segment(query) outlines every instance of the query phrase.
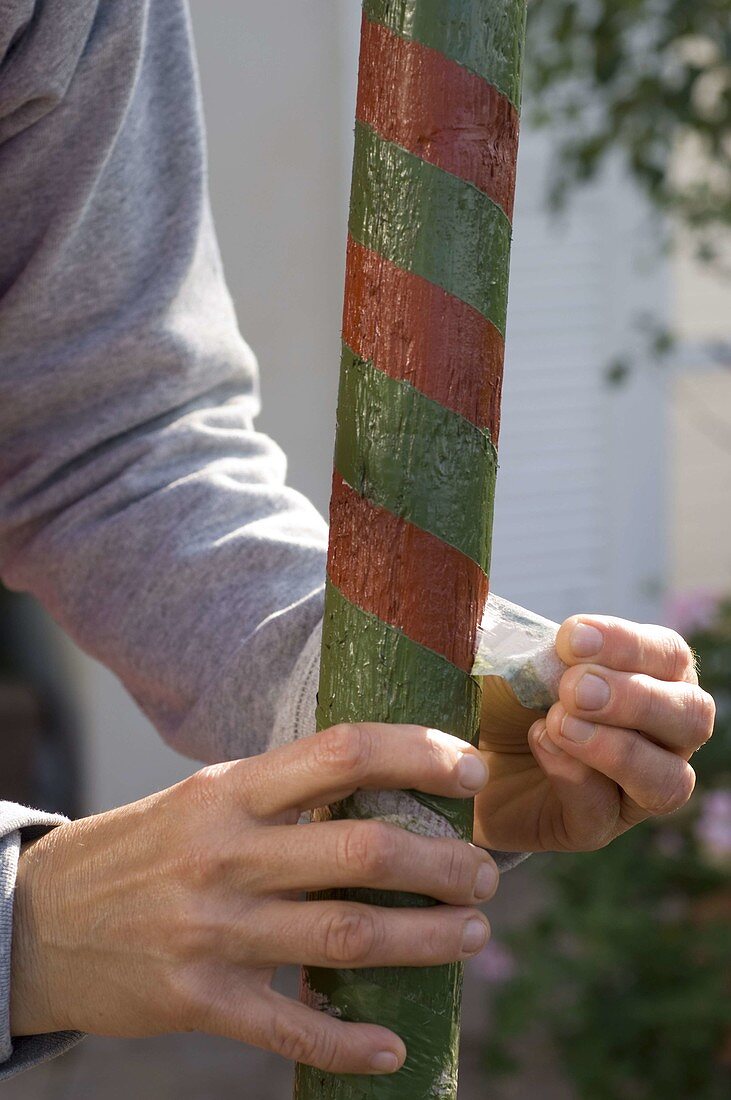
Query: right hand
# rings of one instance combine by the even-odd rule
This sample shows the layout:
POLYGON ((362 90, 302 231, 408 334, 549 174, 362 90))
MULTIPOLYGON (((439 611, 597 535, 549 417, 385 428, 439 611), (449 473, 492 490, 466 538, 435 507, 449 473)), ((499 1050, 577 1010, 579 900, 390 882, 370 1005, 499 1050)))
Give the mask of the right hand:
POLYGON ((406 1054, 402 1039, 381 1026, 343 1022, 276 993, 271 985, 276 966, 293 963, 330 967, 430 966, 470 957, 482 948, 489 934, 488 922, 474 906, 494 895, 498 868, 485 851, 456 839, 429 839, 379 821, 334 821, 297 826, 299 813, 342 798, 358 788, 416 788, 432 794, 467 798, 483 787, 488 776, 475 749, 454 737, 418 726, 342 725, 254 758, 206 767, 180 784, 125 807, 59 827, 25 846, 20 857, 14 914, 10 1027, 14 1036, 69 1029, 114 1036, 141 1036, 194 1029, 242 1040, 333 1073, 386 1073, 401 1068, 406 1054), (415 909, 377 907, 342 901, 303 901, 302 891, 342 887, 373 887, 425 894, 447 904, 415 909))

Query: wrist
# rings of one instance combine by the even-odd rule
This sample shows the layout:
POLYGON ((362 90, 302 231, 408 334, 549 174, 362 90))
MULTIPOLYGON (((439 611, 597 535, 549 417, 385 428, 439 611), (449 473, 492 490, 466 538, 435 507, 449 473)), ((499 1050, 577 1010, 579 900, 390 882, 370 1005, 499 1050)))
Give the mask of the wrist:
POLYGON ((21 848, 16 877, 13 905, 10 994, 10 1032, 13 1037, 41 1034, 68 1029, 69 1023, 61 1019, 53 1004, 51 993, 51 977, 53 968, 51 959, 53 918, 50 912, 53 891, 45 884, 52 879, 43 872, 50 859, 50 833, 42 837, 24 844, 21 848))

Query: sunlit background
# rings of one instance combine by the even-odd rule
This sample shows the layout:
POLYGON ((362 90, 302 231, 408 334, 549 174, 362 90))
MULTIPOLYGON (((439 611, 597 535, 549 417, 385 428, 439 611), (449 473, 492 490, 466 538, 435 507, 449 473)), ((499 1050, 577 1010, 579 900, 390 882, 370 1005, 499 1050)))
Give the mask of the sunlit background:
MULTIPOLYGON (((731 643, 713 634, 717 605, 731 590, 731 254, 721 229, 713 230, 720 256, 700 259, 690 232, 673 233, 673 249, 659 247, 669 225, 625 167, 621 154, 610 154, 594 180, 567 195, 562 210, 548 209, 557 131, 525 122, 518 176, 492 584, 494 591, 559 621, 573 611, 611 612, 642 621, 663 621, 697 635, 719 694, 731 683, 731 643)), ((727 877, 731 834, 728 748, 721 750, 693 813, 612 851, 589 857, 540 857, 506 876, 490 912, 496 942, 468 970, 460 1100, 516 1098, 611 1100, 722 1096, 722 1067, 731 1065, 731 1028, 713 981, 688 980, 688 1002, 676 998, 688 970, 701 975, 727 958, 714 930, 731 908, 727 877), (641 965, 664 941, 679 969, 641 965), (634 895, 626 884, 649 878, 649 893, 634 895), (702 949, 682 953, 692 931, 702 949), (702 1028, 704 1041, 687 1042, 687 1032, 702 1028), (628 905, 639 919, 621 927, 628 905), (676 1057, 662 1049, 674 1034, 676 1057), (587 1057, 571 1057, 571 1046, 581 1045, 587 1057), (705 1072, 687 1070, 701 1059, 705 1072)), ((192 1, 208 132, 212 199, 226 271, 243 333, 259 355, 263 408, 259 423, 289 455, 289 480, 326 512, 331 469, 359 20, 358 0, 270 0, 264 5, 192 1)), ((112 676, 59 636, 36 609, 2 597, 0 723, 12 762, 0 795, 80 812, 102 811, 168 785, 196 768, 164 746, 112 676)), ((289 1095, 290 1070, 274 1057, 221 1041, 187 1036, 145 1041, 88 1040, 64 1058, 4 1086, 7 1099, 68 1096, 278 1100, 289 1095)), ((703 175, 699 152, 690 144, 678 149, 674 172, 703 175)))

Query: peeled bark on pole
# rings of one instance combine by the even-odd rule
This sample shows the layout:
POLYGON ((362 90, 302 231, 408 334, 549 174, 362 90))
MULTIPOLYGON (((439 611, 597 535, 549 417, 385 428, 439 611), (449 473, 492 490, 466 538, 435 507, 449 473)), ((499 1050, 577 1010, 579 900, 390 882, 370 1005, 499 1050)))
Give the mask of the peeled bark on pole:
MULTIPOLYGON (((343 341, 317 727, 344 721, 415 723, 438 728, 474 743, 479 732, 480 683, 472 674, 477 629, 487 597, 515 171, 526 0, 364 0, 345 298, 343 341)), ((455 1099, 462 967, 457 964, 425 969, 305 970, 302 996, 309 1003, 348 1020, 380 1023, 402 1036, 409 1052, 404 1068, 391 1077, 334 1076, 299 1065, 296 1082, 297 1100, 455 1099)), ((424 834, 472 837, 472 805, 411 792, 360 792, 322 813, 333 818, 383 818, 424 834)), ((336 896, 390 906, 431 904, 416 896, 353 890, 336 896)))

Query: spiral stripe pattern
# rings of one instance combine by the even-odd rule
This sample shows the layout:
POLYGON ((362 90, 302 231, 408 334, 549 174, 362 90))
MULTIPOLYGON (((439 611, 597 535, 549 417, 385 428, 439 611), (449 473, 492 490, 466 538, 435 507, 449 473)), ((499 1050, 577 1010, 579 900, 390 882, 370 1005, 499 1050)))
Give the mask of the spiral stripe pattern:
MULTIPOLYGON (((318 719, 320 729, 340 721, 414 722, 440 728, 474 743, 479 727, 480 685, 471 674, 477 626, 487 597, 518 129, 520 70, 524 36, 525 0, 364 0, 345 298, 318 719)), ((401 1033, 409 1052, 404 1068, 391 1077, 337 1077, 299 1066, 297 1080, 298 1100, 378 1100, 388 1098, 454 1100, 456 1092, 461 966, 416 970, 305 970, 304 999, 345 1019, 380 1023, 401 1033)), ((414 793, 359 793, 326 811, 332 817, 381 816, 415 830, 471 837, 471 805, 414 793)), ((425 905, 429 899, 353 890, 337 896, 384 905, 425 905)))

